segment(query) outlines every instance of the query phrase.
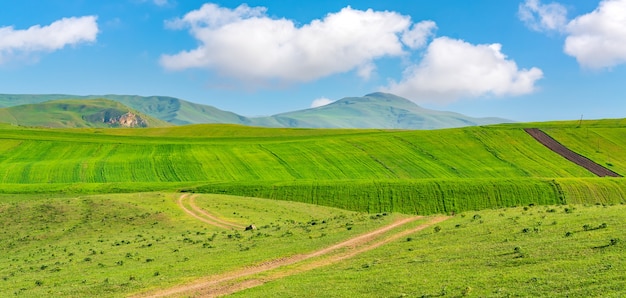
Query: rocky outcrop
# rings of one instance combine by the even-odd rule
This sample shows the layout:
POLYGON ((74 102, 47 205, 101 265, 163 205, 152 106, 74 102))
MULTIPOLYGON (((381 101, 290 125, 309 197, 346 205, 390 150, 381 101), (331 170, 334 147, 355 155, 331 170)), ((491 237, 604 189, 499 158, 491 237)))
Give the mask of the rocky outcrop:
POLYGON ((147 121, 136 114, 130 111, 125 113, 123 111, 115 109, 108 109, 97 113, 90 115, 84 117, 84 119, 90 122, 98 122, 107 124, 113 127, 127 127, 131 128, 138 127, 147 127, 148 125, 147 121))
POLYGON ((109 118, 109 119, 106 123, 110 124, 114 126, 127 127, 147 127, 147 122, 139 116, 131 112, 129 112, 124 114, 117 117, 109 118))

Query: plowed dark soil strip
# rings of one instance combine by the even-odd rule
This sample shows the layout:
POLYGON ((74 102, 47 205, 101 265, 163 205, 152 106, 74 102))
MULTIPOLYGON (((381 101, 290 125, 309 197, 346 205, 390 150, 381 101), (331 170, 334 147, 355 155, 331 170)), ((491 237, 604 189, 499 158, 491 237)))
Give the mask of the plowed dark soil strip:
POLYGON ((535 128, 526 128, 525 131, 546 147, 570 161, 580 166, 581 166, 600 177, 610 176, 611 177, 622 177, 620 174, 616 173, 605 167, 587 158, 572 151, 539 129, 535 128))

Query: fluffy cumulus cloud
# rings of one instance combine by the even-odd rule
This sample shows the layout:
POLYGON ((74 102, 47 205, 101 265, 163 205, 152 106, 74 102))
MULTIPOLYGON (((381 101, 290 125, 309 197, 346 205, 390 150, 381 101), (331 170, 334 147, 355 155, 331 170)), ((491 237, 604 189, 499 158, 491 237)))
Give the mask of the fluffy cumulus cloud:
POLYGON ((424 45, 436 27, 434 23, 429 21, 412 25, 410 17, 388 11, 358 10, 347 7, 338 12, 329 14, 322 18, 300 26, 291 20, 271 18, 266 15, 266 8, 242 5, 234 9, 225 8, 211 3, 203 5, 200 9, 189 12, 184 17, 165 22, 167 27, 173 29, 189 28, 190 34, 200 43, 197 48, 170 55, 161 55, 160 64, 168 70, 181 70, 191 68, 202 68, 214 71, 224 76, 250 82, 280 81, 285 82, 303 82, 312 81, 332 74, 354 71, 363 78, 368 78, 376 68, 374 61, 379 58, 406 55, 405 47, 414 49, 424 45))
POLYGON ((567 23, 567 9, 562 5, 557 3, 543 4, 538 0, 527 0, 519 5, 518 14, 519 18, 530 28, 536 31, 548 31, 555 30, 560 31, 564 30, 567 23))
POLYGON ((320 97, 322 98, 318 98, 312 101, 311 106, 311 108, 315 108, 327 105, 334 102, 335 101, 324 97, 320 97))
POLYGON ((82 43, 95 41, 99 30, 96 16, 78 17, 64 18, 46 26, 36 25, 24 30, 17 30, 12 27, 0 27, 0 64, 8 61, 14 57, 29 55, 40 52, 50 52, 58 50, 70 45, 76 45, 82 43))
POLYGON ((579 16, 570 21, 567 26, 567 31, 568 35, 565 42, 564 50, 567 54, 576 58, 581 66, 596 69, 611 67, 619 64, 626 63, 626 0, 603 0, 595 10, 587 14, 579 16))
POLYGON ((463 98, 470 98, 484 96, 503 96, 527 94, 535 91, 535 82, 543 77, 542 71, 538 68, 520 69, 514 61, 509 59, 502 53, 500 44, 482 44, 476 45, 460 40, 443 37, 439 37, 430 43, 422 60, 417 64, 407 69, 401 81, 392 83, 383 90, 420 102, 435 102, 444 103, 463 98))

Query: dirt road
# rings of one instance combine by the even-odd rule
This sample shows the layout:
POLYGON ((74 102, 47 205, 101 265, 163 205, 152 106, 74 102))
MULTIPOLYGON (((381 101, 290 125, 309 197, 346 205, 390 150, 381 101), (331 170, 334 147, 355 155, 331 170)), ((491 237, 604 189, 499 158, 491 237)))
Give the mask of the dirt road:
MULTIPOLYGON (((410 229, 396 232, 390 235, 384 235, 390 231, 423 218, 424 217, 418 216, 414 217, 401 219, 381 228, 344 241, 334 245, 305 254, 301 254, 277 259, 225 273, 204 278, 192 283, 139 295, 135 297, 150 297, 189 296, 214 297, 233 293, 278 279, 342 261, 406 236, 431 226, 447 219, 449 217, 435 217, 428 222, 410 229), (262 277, 254 275, 287 266, 291 267, 262 277)), ((179 200, 179 206, 191 215, 207 223, 212 223, 190 211, 183 206, 182 201, 187 195, 183 195, 179 200)))
POLYGON ((196 195, 189 196, 189 194, 184 194, 179 197, 177 204, 180 208, 188 214, 194 217, 199 220, 217 227, 227 229, 238 229, 243 230, 245 227, 241 225, 224 220, 217 217, 198 207, 195 203, 196 195), (184 200, 188 197, 190 197, 189 202, 190 210, 184 204, 184 200))

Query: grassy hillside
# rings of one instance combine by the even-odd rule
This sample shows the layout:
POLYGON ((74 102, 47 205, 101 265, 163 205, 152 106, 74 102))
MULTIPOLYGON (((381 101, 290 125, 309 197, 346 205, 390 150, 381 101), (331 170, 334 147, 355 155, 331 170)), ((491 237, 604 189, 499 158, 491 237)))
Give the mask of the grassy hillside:
POLYGON ((218 109, 212 106, 197 104, 176 98, 163 96, 151 96, 147 97, 122 95, 106 95, 103 97, 113 100, 118 101, 135 109, 149 115, 174 124, 181 125, 199 123, 245 124, 249 122, 247 118, 236 114, 218 109))
POLYGON ((234 113, 221 110, 211 106, 198 104, 171 97, 163 96, 105 95, 93 95, 83 96, 56 94, 38 95, 22 95, 0 94, 0 107, 6 107, 62 99, 85 99, 104 98, 117 101, 147 115, 178 125, 205 123, 238 124, 252 126, 275 127, 339 128, 419 129, 435 129, 471 126, 510 122, 509 120, 497 118, 474 118, 456 113, 424 109, 406 99, 391 94, 379 93, 374 93, 361 97, 350 97, 322 107, 297 111, 266 117, 248 118, 234 113))
POLYGON ((221 110, 211 106, 192 103, 187 101, 176 98, 164 96, 148 96, 150 97, 127 95, 91 95, 85 96, 61 94, 23 95, 4 94, 0 94, 0 108, 28 104, 35 104, 53 100, 70 99, 94 99, 103 98, 113 100, 123 104, 142 113, 177 125, 197 123, 216 123, 247 124, 249 121, 246 117, 240 116, 234 113, 221 110))
POLYGON ((64 196, 0 196, 0 223, 3 227, 0 237, 0 296, 51 297, 119 297, 151 288, 170 286, 209 275, 325 247, 388 223, 403 215, 393 215, 371 219, 369 215, 323 207, 250 198, 239 198, 223 196, 201 196, 196 199, 198 204, 224 218, 245 225, 253 223, 260 228, 253 232, 217 228, 186 214, 175 204, 181 194, 153 193, 141 193, 132 195, 64 196))
MULTIPOLYGON (((626 266, 624 236, 626 207, 622 206, 559 206, 535 207, 476 212, 462 214, 421 232, 410 235, 382 247, 343 261, 309 271, 289 275, 289 269, 278 270, 264 277, 268 283, 237 293, 235 297, 409 297, 623 297, 626 280, 622 277, 626 266), (284 279, 274 280, 270 277, 288 275, 284 279)), ((296 272, 306 265, 290 270, 296 272)))
MULTIPOLYGON (((46 183, 105 182, 165 182, 198 181, 226 182, 233 181, 350 180, 452 178, 576 177, 592 177, 592 174, 549 151, 521 130, 476 128, 439 131, 416 131, 358 132, 346 137, 345 133, 316 131, 314 136, 282 136, 279 130, 275 132, 259 129, 268 133, 267 137, 242 136, 200 137, 177 136, 178 129, 167 128, 170 134, 152 138, 149 130, 125 130, 126 136, 115 136, 107 134, 110 130, 87 131, 24 129, 20 130, 6 129, 0 131, 0 139, 5 139, 0 152, 4 158, 0 164, 0 183, 46 183)), ((206 126, 217 130, 236 131, 227 126, 206 126)))
POLYGON ((104 99, 93 99, 91 100, 56 100, 39 103, 22 105, 5 108, 0 108, 0 121, 15 125, 28 126, 38 126, 59 128, 76 127, 114 127, 125 125, 114 121, 130 112, 134 113, 133 120, 140 121, 137 126, 155 127, 164 126, 171 126, 167 122, 142 114, 118 102, 104 99))
MULTIPOLYGON (((368 212, 388 211, 427 214, 529 204, 555 204, 573 202, 620 202, 626 200, 626 184, 624 179, 601 179, 550 151, 516 126, 481 127, 432 131, 331 130, 253 128, 237 126, 205 125, 138 130, 126 129, 116 130, 104 129, 53 130, 18 128, 8 125, 0 128, 0 193, 70 191, 82 193, 163 190, 189 190, 299 201, 368 212)), ((603 127, 611 132, 597 135, 619 143, 626 135, 626 127, 603 127)), ((560 142, 573 144, 584 130, 572 130, 573 136, 564 135, 560 142)), ((617 157, 624 155, 619 145, 607 148, 607 153, 617 157)), ((560 129, 553 124, 550 129, 560 129)))
MULTIPOLYGON (((173 193, 137 193, 137 194, 81 196, 45 195, 0 195, 0 223, 4 228, 0 235, 0 296, 53 297, 121 297, 157 288, 166 288, 195 281, 204 277, 250 268, 325 248, 406 217, 399 214, 365 214, 298 203, 215 195, 198 195, 195 200, 198 206, 225 220, 242 225, 254 223, 259 230, 247 232, 216 227, 185 213, 177 204, 181 195, 173 193)), ((408 234, 384 245, 343 260, 334 260, 335 255, 323 256, 245 277, 236 281, 257 280, 270 282, 236 294, 245 297, 291 297, 416 296, 537 296, 618 297, 625 285, 622 272, 626 269, 624 237, 624 206, 561 206, 528 206, 497 210, 461 213, 425 230, 408 234)), ((428 220, 427 218, 380 236, 383 240, 428 220)), ((189 208, 189 201, 182 201, 189 208)))
POLYGON ((624 137, 626 129, 626 119, 603 119, 601 120, 567 121, 498 125, 493 127, 504 128, 539 127, 547 133, 572 150, 612 170, 622 174, 626 173, 626 140, 624 137))
POLYGON ((510 120, 495 118, 474 118, 457 113, 431 110, 423 108, 404 98, 385 93, 374 93, 359 97, 350 97, 341 99, 325 106, 280 114, 264 118, 252 118, 252 125, 280 127, 338 128, 377 128, 400 129, 436 129, 471 126, 511 122, 510 120))

